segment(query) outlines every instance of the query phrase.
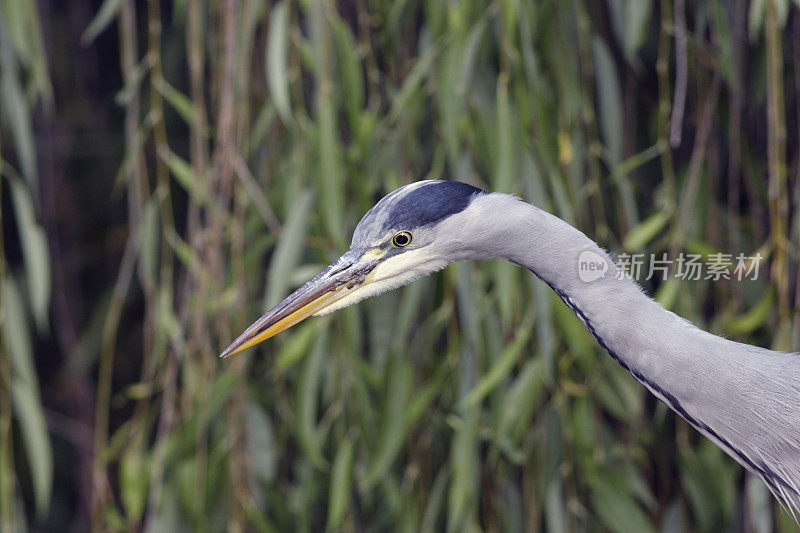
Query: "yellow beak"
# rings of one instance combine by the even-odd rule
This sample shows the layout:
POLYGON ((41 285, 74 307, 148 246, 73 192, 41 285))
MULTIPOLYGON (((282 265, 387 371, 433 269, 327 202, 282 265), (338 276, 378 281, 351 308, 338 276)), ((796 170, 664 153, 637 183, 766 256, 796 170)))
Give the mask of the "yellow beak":
POLYGON ((369 282, 367 277, 384 255, 373 250, 351 250, 344 255, 267 312, 247 329, 221 353, 220 358, 226 358, 257 344, 287 329, 308 317, 319 312, 369 282))

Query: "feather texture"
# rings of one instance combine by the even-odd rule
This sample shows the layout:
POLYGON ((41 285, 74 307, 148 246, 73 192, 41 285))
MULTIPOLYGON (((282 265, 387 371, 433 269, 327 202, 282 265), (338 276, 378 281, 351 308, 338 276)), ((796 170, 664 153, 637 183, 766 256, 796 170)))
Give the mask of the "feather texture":
POLYGON ((656 396, 751 472, 762 479, 774 495, 786 505, 795 517, 800 510, 800 355, 769 350, 728 340, 701 330, 648 297, 634 281, 624 274, 618 275, 616 266, 609 255, 581 232, 558 218, 510 196, 496 193, 476 198, 468 209, 446 221, 451 232, 466 227, 466 233, 480 238, 470 245, 472 257, 500 257, 524 266, 550 285, 583 322, 606 351, 656 396), (605 274, 588 282, 581 279, 579 259, 586 251, 608 265, 605 274))

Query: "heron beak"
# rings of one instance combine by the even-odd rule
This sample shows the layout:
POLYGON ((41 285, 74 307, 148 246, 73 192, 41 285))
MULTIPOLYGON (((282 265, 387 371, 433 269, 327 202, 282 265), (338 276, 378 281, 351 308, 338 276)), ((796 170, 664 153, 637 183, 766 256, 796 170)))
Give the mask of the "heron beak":
POLYGON ((378 249, 358 250, 349 251, 267 312, 247 329, 223 351, 220 357, 225 358, 240 352, 265 340, 300 322, 306 318, 323 310, 327 307, 356 290, 371 280, 370 274, 385 254, 385 250, 378 249))

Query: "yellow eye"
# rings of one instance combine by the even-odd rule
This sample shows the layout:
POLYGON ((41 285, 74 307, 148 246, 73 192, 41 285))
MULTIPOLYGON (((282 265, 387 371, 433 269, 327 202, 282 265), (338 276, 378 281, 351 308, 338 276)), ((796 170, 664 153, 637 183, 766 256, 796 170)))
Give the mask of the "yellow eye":
POLYGON ((392 244, 396 247, 401 248, 407 246, 411 242, 412 238, 411 234, 405 231, 401 231, 394 235, 392 240, 392 244))

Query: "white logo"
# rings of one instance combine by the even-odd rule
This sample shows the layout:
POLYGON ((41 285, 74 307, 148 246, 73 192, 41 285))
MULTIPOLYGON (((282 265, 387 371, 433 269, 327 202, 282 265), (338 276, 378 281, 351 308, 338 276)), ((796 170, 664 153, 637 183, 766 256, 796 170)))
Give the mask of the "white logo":
POLYGON ((604 257, 597 253, 589 250, 586 250, 581 253, 578 259, 578 274, 581 281, 589 283, 603 277, 609 268, 607 262, 604 257))

